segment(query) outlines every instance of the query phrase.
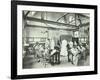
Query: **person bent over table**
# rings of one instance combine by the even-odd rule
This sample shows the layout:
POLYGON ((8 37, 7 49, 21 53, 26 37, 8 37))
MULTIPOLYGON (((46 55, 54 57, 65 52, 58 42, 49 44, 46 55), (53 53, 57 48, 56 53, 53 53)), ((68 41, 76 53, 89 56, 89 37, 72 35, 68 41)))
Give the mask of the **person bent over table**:
POLYGON ((59 64, 60 62, 60 50, 58 46, 55 46, 53 50, 51 52, 50 60, 51 64, 59 64))

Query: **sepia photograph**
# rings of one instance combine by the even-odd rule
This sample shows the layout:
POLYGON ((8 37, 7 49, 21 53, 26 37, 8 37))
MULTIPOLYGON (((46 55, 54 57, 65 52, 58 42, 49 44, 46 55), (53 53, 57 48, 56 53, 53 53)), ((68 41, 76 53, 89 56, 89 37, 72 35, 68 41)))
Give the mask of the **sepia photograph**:
POLYGON ((30 11, 24 10, 22 11, 23 21, 23 27, 22 32, 23 32, 22 36, 22 40, 23 44, 22 47, 23 51, 22 55, 23 61, 23 69, 36 68, 40 68, 61 67, 65 67, 82 66, 89 66, 90 64, 90 49, 89 45, 90 41, 89 39, 90 19, 90 14, 88 13, 78 13, 60 12, 55 12, 37 11, 30 11))

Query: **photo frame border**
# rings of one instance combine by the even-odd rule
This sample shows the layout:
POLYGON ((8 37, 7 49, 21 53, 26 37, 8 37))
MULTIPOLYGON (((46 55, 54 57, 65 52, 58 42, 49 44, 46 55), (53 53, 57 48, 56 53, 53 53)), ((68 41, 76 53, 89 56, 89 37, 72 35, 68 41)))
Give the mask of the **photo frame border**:
POLYGON ((71 76, 86 75, 95 74, 99 73, 96 71, 98 71, 97 66, 97 5, 93 5, 77 4, 71 4, 67 3, 69 4, 61 3, 53 3, 43 2, 27 1, 11 1, 11 79, 20 79, 33 78, 37 78, 50 77, 54 77, 67 76, 71 76), (69 8, 67 7, 71 8, 75 8, 86 9, 94 9, 94 54, 95 52, 94 61, 94 71, 90 71, 76 72, 71 72, 57 73, 41 74, 33 74, 29 75, 31 74, 25 75, 17 75, 17 5, 29 5, 33 6, 32 5, 36 6, 40 6, 55 7, 60 7, 69 8))

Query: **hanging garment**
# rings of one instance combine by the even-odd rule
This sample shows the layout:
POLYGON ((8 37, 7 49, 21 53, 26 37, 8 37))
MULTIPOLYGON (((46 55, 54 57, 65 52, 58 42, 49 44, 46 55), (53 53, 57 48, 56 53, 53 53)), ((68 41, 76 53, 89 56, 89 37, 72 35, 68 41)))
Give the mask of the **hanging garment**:
POLYGON ((63 40, 61 46, 61 50, 60 55, 65 56, 69 55, 68 54, 67 49, 66 45, 67 47, 67 41, 65 40, 63 40))
POLYGON ((52 50, 53 48, 54 50, 55 43, 53 39, 52 38, 50 46, 52 50))
POLYGON ((49 48, 50 46, 50 41, 46 39, 45 46, 45 48, 49 48))

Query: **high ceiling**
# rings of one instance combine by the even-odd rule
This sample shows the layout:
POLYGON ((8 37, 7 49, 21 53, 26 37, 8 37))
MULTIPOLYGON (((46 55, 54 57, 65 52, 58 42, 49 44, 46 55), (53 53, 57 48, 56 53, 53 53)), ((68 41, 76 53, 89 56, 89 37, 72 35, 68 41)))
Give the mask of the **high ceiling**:
POLYGON ((74 13, 60 12, 45 12, 41 11, 43 12, 39 11, 23 11, 23 18, 25 23, 24 27, 35 27, 44 28, 53 29, 57 29, 72 30, 76 30, 82 27, 87 27, 85 28, 89 27, 90 18, 88 13, 74 13))

